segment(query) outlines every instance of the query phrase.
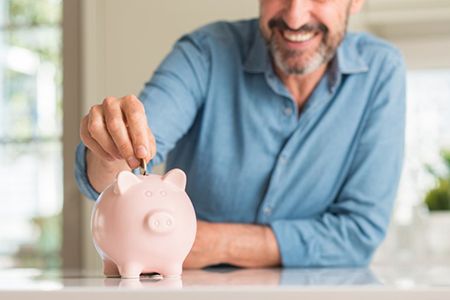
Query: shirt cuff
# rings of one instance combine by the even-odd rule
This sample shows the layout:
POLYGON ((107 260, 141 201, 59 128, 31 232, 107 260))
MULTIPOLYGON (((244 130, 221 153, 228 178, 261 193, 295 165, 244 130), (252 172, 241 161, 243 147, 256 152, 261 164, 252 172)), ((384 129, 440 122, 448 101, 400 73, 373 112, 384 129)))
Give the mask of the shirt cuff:
POLYGON ((92 186, 88 180, 86 164, 86 149, 87 149, 83 143, 80 143, 77 147, 76 151, 75 172, 75 176, 79 189, 83 195, 93 200, 95 200, 98 198, 99 194, 92 186))
POLYGON ((274 221, 269 224, 276 238, 281 258, 281 263, 283 267, 301 267, 308 266, 306 251, 307 247, 302 235, 292 226, 291 221, 280 220, 274 221))

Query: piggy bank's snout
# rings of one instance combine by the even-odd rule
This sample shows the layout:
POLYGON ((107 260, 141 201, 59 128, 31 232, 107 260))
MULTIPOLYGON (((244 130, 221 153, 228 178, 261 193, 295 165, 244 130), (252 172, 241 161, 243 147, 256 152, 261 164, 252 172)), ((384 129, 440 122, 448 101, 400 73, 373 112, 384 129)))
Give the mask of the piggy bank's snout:
POLYGON ((172 232, 175 226, 175 221, 173 217, 170 213, 162 211, 161 211, 150 213, 147 219, 147 225, 151 232, 158 233, 167 233, 172 232))

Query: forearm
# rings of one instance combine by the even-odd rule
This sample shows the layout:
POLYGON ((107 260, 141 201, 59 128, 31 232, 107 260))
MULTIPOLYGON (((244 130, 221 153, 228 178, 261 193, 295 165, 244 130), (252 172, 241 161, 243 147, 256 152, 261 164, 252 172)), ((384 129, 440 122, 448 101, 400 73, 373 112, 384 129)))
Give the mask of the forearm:
POLYGON ((272 267, 279 266, 281 262, 280 254, 275 236, 270 227, 260 225, 238 224, 219 223, 217 230, 220 234, 223 243, 221 244, 224 262, 234 265, 244 267, 251 267, 255 268, 260 267, 272 267))
POLYGON ((92 186, 97 192, 101 192, 114 181, 116 176, 120 171, 125 170, 131 170, 125 160, 118 160, 111 162, 100 158, 96 156, 88 149, 86 149, 86 163, 87 173, 88 179, 92 186))

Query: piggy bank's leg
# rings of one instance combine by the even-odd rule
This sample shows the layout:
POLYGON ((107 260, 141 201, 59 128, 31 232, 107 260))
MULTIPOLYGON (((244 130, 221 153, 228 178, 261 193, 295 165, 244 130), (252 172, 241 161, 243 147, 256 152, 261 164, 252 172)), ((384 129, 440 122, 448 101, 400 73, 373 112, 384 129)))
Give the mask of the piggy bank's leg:
POLYGON ((120 274, 118 268, 115 263, 108 259, 104 259, 103 262, 103 271, 105 276, 110 277, 120 277, 120 274))
POLYGON ((180 277, 182 273, 182 263, 175 263, 173 264, 167 265, 160 268, 160 272, 159 272, 162 276, 166 278, 173 277, 180 277))
POLYGON ((122 277, 123 278, 139 278, 139 277, 143 270, 142 266, 140 264, 132 263, 127 263, 122 266, 118 266, 120 274, 122 277))

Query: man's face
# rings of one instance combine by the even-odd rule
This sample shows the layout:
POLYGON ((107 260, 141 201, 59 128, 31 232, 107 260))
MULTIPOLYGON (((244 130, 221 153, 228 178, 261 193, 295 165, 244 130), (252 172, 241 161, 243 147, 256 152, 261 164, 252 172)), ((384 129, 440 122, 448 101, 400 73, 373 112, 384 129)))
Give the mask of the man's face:
POLYGON ((352 6, 352 0, 260 0, 260 27, 262 34, 268 45, 275 64, 281 71, 288 75, 301 75, 311 73, 330 61, 333 57, 337 48, 344 37, 350 12, 354 10, 352 6))

